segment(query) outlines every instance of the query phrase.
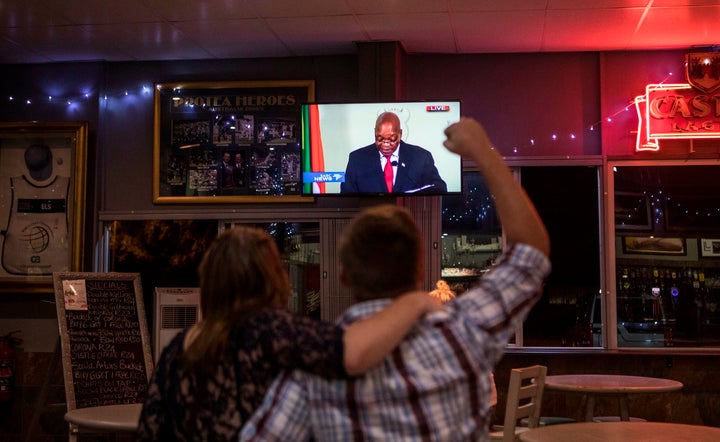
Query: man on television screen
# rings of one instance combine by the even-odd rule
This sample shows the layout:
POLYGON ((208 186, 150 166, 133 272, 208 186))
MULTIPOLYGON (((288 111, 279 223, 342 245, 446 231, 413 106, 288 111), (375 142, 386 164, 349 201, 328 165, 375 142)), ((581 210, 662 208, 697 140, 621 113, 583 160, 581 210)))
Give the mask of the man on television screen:
POLYGON ((372 193, 376 194, 399 193, 443 193, 447 191, 447 185, 440 176, 431 153, 422 147, 406 143, 402 139, 402 130, 399 117, 394 112, 384 112, 378 116, 375 126, 375 142, 350 153, 345 175, 345 180, 341 185, 341 193, 372 193))

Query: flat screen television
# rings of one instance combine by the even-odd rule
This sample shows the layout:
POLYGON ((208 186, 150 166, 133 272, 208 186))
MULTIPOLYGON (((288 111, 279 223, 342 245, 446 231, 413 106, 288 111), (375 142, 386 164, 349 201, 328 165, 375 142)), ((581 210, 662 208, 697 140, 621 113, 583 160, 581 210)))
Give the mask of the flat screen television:
MULTIPOLYGON (((461 118, 461 102, 457 100, 439 100, 435 101, 411 101, 360 103, 306 103, 302 105, 302 172, 303 179, 302 194, 310 196, 403 196, 460 194, 462 190, 462 162, 460 156, 449 151, 443 145, 445 128, 461 118), (400 129, 393 129, 394 124, 382 125, 381 133, 376 133, 375 127, 380 115, 389 112, 396 114, 395 125, 399 119, 400 129), (393 170, 393 183, 390 188, 385 180, 384 167, 387 162, 391 163, 393 170), (381 155, 380 148, 386 151, 398 146, 389 161, 381 155)), ((394 117, 386 115, 382 122, 392 121, 394 117)))

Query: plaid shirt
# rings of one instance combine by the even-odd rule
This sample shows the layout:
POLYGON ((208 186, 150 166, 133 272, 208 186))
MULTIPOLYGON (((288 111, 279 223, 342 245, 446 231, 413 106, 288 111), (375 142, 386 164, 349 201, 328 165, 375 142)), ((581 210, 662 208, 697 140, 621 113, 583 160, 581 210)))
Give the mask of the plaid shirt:
MULTIPOLYGON (((445 310, 426 315, 413 329, 398 348, 379 365, 362 376, 345 380, 329 380, 296 370, 278 376, 261 406, 241 431, 240 441, 306 441, 312 438, 317 441, 475 441, 488 439, 489 399, 491 395, 491 374, 516 326, 521 323, 540 296, 542 283, 550 270, 549 259, 537 250, 525 245, 516 245, 502 256, 498 265, 484 275, 475 287, 445 304, 445 310)), ((338 319, 345 325, 377 312, 392 300, 384 299, 360 303, 352 306, 338 319)))

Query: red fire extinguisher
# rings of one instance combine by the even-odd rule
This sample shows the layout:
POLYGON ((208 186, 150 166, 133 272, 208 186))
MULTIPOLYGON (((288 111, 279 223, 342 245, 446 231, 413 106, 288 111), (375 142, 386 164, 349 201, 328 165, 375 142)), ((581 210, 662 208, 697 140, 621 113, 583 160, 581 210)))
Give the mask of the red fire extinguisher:
POLYGON ((0 336, 0 403, 8 402, 12 399, 12 395, 14 384, 16 355, 15 346, 21 342, 21 339, 13 336, 13 334, 17 333, 21 330, 16 330, 0 336))

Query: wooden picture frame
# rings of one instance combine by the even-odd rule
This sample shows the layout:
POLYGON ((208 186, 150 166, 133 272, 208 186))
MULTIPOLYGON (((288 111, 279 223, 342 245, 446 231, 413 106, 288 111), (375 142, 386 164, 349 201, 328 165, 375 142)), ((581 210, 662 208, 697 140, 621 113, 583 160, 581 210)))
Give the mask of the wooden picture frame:
POLYGON ((684 256, 688 253, 684 238, 645 236, 623 236, 622 242, 623 253, 628 254, 657 255, 667 255, 684 256))
POLYGON ((139 273, 126 273, 58 272, 53 275, 56 311, 58 321, 66 399, 68 410, 97 406, 138 403, 142 403, 146 396, 147 386, 154 366, 141 282, 139 273))
POLYGON ((314 100, 314 80, 295 80, 291 81, 252 81, 169 83, 156 85, 154 96, 154 150, 153 203, 246 203, 269 202, 313 202, 315 198, 302 196, 301 145, 301 116, 300 105, 314 100))
POLYGON ((0 122, 0 264, 0 293, 32 292, 52 293, 52 276, 54 272, 80 270, 83 260, 86 182, 86 160, 88 125, 84 122, 0 122))

